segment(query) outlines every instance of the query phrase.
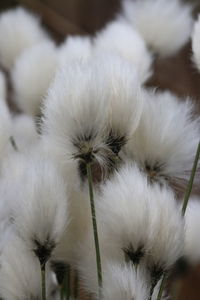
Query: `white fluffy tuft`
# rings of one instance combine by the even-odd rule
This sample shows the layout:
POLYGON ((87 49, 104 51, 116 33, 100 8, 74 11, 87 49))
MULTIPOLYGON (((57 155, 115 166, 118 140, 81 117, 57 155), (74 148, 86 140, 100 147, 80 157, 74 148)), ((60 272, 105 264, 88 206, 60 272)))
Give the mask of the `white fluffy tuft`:
POLYGON ((200 123, 199 118, 195 119, 194 115, 195 107, 190 99, 181 102, 176 96, 168 92, 160 92, 156 93, 152 91, 144 92, 145 104, 138 128, 127 145, 127 155, 140 164, 148 173, 151 179, 165 182, 169 179, 176 179, 178 184, 179 180, 187 179, 191 171, 195 155, 199 140, 200 128, 200 123))
POLYGON ((190 5, 184 3, 180 0, 167 0, 169 1, 161 0, 124 0, 123 4, 125 16, 141 34, 149 46, 154 52, 158 53, 163 56, 171 55, 178 51, 188 40, 190 36, 192 29, 193 21, 191 12, 192 10, 190 5))
POLYGON ((97 35, 94 41, 95 50, 97 54, 103 52, 118 54, 125 59, 134 65, 139 75, 141 82, 145 81, 150 77, 151 73, 150 69, 152 62, 152 57, 150 53, 149 53, 147 49, 144 41, 137 31, 130 26, 125 20, 118 19, 111 22, 101 31, 97 35))
POLYGON ((3 12, 0 16, 0 62, 5 69, 10 69, 13 65, 18 56, 26 49, 43 40, 47 38, 46 34, 41 27, 38 18, 34 16, 34 15, 23 8, 19 7, 20 8, 13 9, 3 12))
POLYGON ((57 52, 54 43, 50 41, 45 41, 47 42, 39 43, 24 51, 19 57, 16 62, 12 71, 12 81, 14 89, 15 95, 15 100, 19 108, 24 112, 31 115, 36 115, 40 113, 40 109, 41 103, 43 98, 47 92, 49 86, 54 77, 57 66, 57 52))

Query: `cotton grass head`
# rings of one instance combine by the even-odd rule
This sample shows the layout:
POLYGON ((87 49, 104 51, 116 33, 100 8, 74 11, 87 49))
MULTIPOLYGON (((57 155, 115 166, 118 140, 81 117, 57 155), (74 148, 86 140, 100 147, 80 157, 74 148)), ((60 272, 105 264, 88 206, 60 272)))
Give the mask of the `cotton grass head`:
POLYGON ((138 265, 141 261, 145 259, 151 271, 155 268, 165 270, 171 267, 182 254, 183 240, 183 224, 181 216, 175 201, 174 196, 171 191, 160 187, 159 185, 150 185, 145 175, 134 165, 128 164, 123 167, 102 189, 102 195, 98 202, 99 222, 101 225, 103 245, 106 245, 108 255, 123 260, 126 256, 134 265, 138 265), (176 232, 174 234, 174 228, 176 228, 176 232))
MULTIPOLYGON (((3 249, 1 249, 0 261, 1 265, 0 272, 0 295, 3 299, 8 300, 25 300, 29 299, 34 300, 40 299, 41 291, 40 270, 39 263, 37 259, 32 252, 27 249, 25 244, 16 236, 14 234, 10 234, 9 239, 6 240, 3 249)), ((47 279, 46 277, 47 289, 47 293, 48 299, 51 299, 50 295, 51 289, 51 285, 53 284, 50 270, 48 267, 47 279)))
POLYGON ((71 36, 67 37, 63 44, 62 43, 58 51, 58 54, 60 66, 66 66, 70 63, 74 61, 88 62, 87 61, 92 57, 93 52, 93 48, 91 40, 91 38, 86 36, 83 37, 79 36, 71 36))
POLYGON ((64 182, 60 176, 56 167, 49 161, 42 159, 36 158, 29 162, 25 162, 24 169, 21 175, 16 181, 16 183, 13 187, 13 191, 18 195, 15 203, 13 206, 13 219, 19 235, 27 245, 28 248, 33 251, 38 258, 42 266, 44 265, 51 256, 65 228, 68 219, 67 200, 67 196, 64 182))
POLYGON ((19 7, 18 8, 12 9, 2 13, 0 17, 0 62, 3 67, 7 70, 11 68, 17 58, 24 50, 37 43, 45 39, 46 39, 46 34, 41 27, 40 22, 39 24, 39 19, 29 12, 23 8, 19 7))
POLYGON ((108 24, 103 30, 98 33, 94 41, 94 49, 96 53, 106 52, 120 55, 123 58, 131 63, 137 71, 141 82, 145 81, 149 78, 151 74, 151 69, 150 71, 152 60, 152 56, 148 51, 146 47, 145 43, 143 39, 136 30, 129 25, 125 20, 121 19, 116 19, 108 24))
POLYGON ((198 18, 194 25, 194 27, 192 35, 192 44, 193 56, 193 60, 195 64, 199 71, 200 71, 200 15, 198 15, 198 18))
POLYGON ((187 180, 191 171, 197 146, 199 141, 200 126, 199 119, 194 117, 194 113, 195 109, 194 105, 190 99, 182 101, 172 94, 168 92, 160 92, 148 91, 144 93, 145 103, 139 125, 135 133, 132 137, 127 145, 127 155, 137 162, 148 173, 150 182, 158 181, 162 184, 173 182, 176 186, 180 186, 184 180, 187 180))
POLYGON ((170 0, 166 2, 165 0, 124 0, 123 5, 124 10, 124 14, 128 21, 137 29, 149 46, 153 51, 163 56, 171 55, 178 51, 188 40, 190 36, 192 28, 193 20, 192 22, 191 6, 182 2, 181 0, 170 0))
POLYGON ((46 94, 49 86, 54 77, 57 66, 57 53, 56 48, 53 42, 49 41, 44 41, 46 42, 39 43, 26 50, 17 58, 16 62, 12 71, 12 80, 14 91, 14 97, 17 104, 20 109, 27 114, 35 116, 41 114, 40 108, 42 99, 46 94))

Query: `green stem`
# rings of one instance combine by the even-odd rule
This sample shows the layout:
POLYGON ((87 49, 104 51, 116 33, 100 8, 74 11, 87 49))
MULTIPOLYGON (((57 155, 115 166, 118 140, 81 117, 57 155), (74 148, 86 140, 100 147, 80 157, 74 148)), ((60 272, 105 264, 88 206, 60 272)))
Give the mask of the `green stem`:
POLYGON ((94 238, 96 255, 97 274, 99 291, 99 299, 101 299, 102 281, 102 273, 101 264, 100 249, 99 245, 98 232, 96 218, 95 205, 94 201, 93 186, 92 174, 91 170, 91 166, 88 162, 86 165, 87 171, 87 175, 89 188, 90 202, 92 219, 93 229, 94 238))
POLYGON ((41 266, 41 277, 42 291, 42 300, 46 300, 46 282, 45 278, 46 280, 45 276, 46 278, 45 273, 45 269, 46 265, 44 264, 42 265, 41 266))
POLYGON ((193 165, 193 166, 190 177, 187 188, 185 193, 182 209, 182 214, 184 217, 187 207, 188 203, 191 193, 193 185, 195 175, 197 168, 198 162, 200 155, 200 142, 199 142, 196 153, 195 158, 193 165))
POLYGON ((163 275, 159 290, 157 298, 157 300, 161 300, 162 298, 163 293, 164 291, 165 285, 167 278, 167 273, 166 271, 163 275))

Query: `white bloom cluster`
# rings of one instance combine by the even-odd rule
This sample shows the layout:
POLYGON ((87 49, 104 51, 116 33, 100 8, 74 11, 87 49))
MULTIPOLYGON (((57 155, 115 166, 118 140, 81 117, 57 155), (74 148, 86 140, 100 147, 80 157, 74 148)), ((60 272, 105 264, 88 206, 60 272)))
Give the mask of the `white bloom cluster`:
MULTIPOLYGON (((152 74, 155 55, 165 56, 174 55, 192 37, 193 62, 200 69, 200 24, 199 17, 193 28, 192 7, 179 0, 123 0, 120 14, 93 36, 68 36, 61 45, 56 45, 42 27, 38 18, 21 7, 2 12, 0 16, 0 109, 0 296, 1 300, 78 299, 75 291, 70 295, 70 268, 76 270, 82 286, 96 300, 157 300, 163 276, 175 270, 179 262, 184 260, 191 266, 200 262, 200 243, 198 237, 200 222, 200 201, 198 196, 192 196, 184 216, 180 207, 178 192, 186 190, 200 138, 200 118, 196 115, 194 102, 189 97, 180 99, 170 92, 147 88, 145 84, 152 74), (102 273, 96 269, 101 260, 102 273), (7 93, 7 88, 12 85, 12 93, 7 93), (97 273, 104 279, 101 285, 97 273), (101 257, 98 262, 98 249, 101 257), (19 111, 14 113, 13 106, 19 111), (7 84, 8 76, 12 80, 7 84)), ((167 299, 166 290, 160 299, 167 299)), ((199 171, 199 164, 197 160, 197 175, 199 171)))

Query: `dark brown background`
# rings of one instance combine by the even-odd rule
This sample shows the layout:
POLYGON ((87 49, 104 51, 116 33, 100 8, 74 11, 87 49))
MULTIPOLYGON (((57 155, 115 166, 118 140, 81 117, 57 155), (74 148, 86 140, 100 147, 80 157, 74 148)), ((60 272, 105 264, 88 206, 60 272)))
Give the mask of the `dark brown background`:
MULTIPOLYGON (((25 6, 40 14, 44 23, 52 33, 55 38, 60 41, 68 34, 93 34, 105 24, 109 20, 113 18, 120 9, 120 0, 17 0, 0 0, 0 10, 20 4, 25 6)), ((161 89, 168 89, 180 96, 190 96, 197 102, 197 112, 200 113, 200 75, 198 74, 191 61, 191 47, 189 42, 178 54, 167 59, 156 59, 154 65, 154 74, 147 84, 149 86, 155 86, 161 89)), ((197 269, 191 271, 183 281, 181 294, 179 300, 200 300, 200 267, 195 268, 197 269)), ((195 3, 194 18, 200 10, 200 0, 188 1, 195 3)))

